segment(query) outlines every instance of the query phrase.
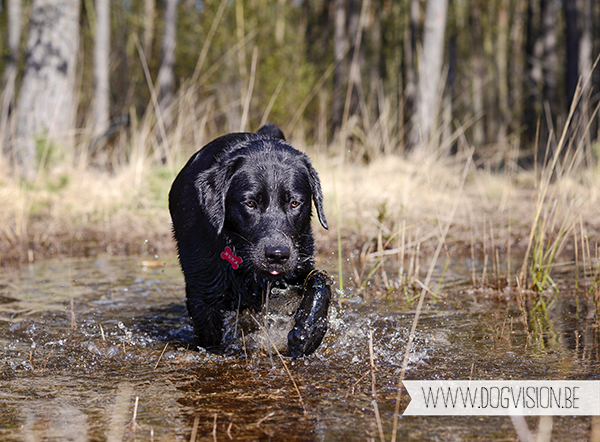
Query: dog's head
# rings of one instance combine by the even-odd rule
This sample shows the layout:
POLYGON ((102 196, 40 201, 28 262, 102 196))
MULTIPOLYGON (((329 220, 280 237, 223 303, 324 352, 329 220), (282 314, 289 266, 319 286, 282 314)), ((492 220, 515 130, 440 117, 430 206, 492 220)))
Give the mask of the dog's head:
POLYGON ((310 223, 313 201, 321 225, 328 229, 323 206, 323 196, 318 175, 307 156, 296 150, 282 139, 259 135, 250 137, 225 150, 212 167, 199 176, 196 183, 199 193, 201 206, 218 233, 229 237, 244 260, 258 272, 273 275, 283 275, 291 273, 305 261, 312 259, 312 241, 310 223))

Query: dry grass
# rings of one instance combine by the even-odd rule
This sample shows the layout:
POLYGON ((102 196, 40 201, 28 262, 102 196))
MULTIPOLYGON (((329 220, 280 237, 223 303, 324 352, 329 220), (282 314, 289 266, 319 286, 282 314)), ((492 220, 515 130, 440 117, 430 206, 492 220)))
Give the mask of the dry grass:
MULTIPOLYGON (((386 238, 395 237, 388 248, 395 247, 404 230, 405 244, 421 243, 421 248, 430 250, 435 246, 440 224, 447 222, 452 207, 459 198, 457 211, 453 218, 446 242, 449 251, 468 252, 473 243, 477 256, 488 253, 491 261, 493 256, 492 247, 498 249, 501 257, 506 259, 509 248, 513 254, 524 253, 535 212, 538 193, 538 180, 532 171, 521 171, 517 174, 495 173, 471 167, 463 193, 458 192, 463 162, 455 159, 451 161, 437 160, 432 162, 408 160, 394 156, 378 158, 367 166, 320 157, 314 160, 319 171, 325 192, 327 214, 335 214, 334 197, 338 198, 344 248, 349 254, 354 250, 358 253, 367 241, 372 247, 371 252, 377 251, 378 236, 382 233, 384 244, 386 238), (337 196, 333 191, 334 178, 337 196)), ((600 209, 598 205, 600 175, 596 169, 588 169, 572 176, 564 176, 551 184, 546 203, 559 216, 566 216, 570 206, 572 220, 582 218, 584 233, 595 245, 600 225, 600 209)), ((324 244, 335 243, 334 234, 336 227, 335 217, 331 216, 331 228, 324 244)), ((319 229, 315 229, 318 234, 323 235, 319 229)), ((520 263, 514 262, 515 269, 520 263)))
POLYGON ((129 168, 112 173, 102 172, 96 170, 71 168, 51 170, 41 175, 35 183, 27 184, 8 176, 0 177, 0 203, 4 209, 0 212, 0 262, 28 261, 49 256, 81 256, 105 253, 130 254, 149 252, 169 247, 170 228, 166 200, 167 191, 160 178, 152 177, 149 170, 144 173, 145 179, 139 182, 135 172, 129 168))
MULTIPOLYGON (((337 252, 336 200, 338 205, 343 251, 359 265, 368 267, 376 261, 378 249, 398 249, 402 240, 407 251, 417 244, 424 255, 435 247, 441 225, 447 222, 451 209, 459 198, 458 207, 446 239, 448 253, 468 253, 473 245, 477 256, 488 253, 490 264, 494 257, 492 246, 499 250, 499 258, 506 261, 508 249, 513 253, 524 250, 535 214, 539 183, 534 171, 491 172, 471 165, 463 193, 458 192, 465 158, 406 158, 384 154, 367 164, 326 154, 320 148, 296 145, 311 156, 321 178, 330 228, 327 232, 316 225, 317 245, 322 252, 337 252)), ((132 155, 130 161, 121 161, 109 172, 94 168, 63 165, 43 170, 34 183, 25 183, 5 173, 0 179, 0 244, 2 262, 25 261, 45 256, 90 255, 105 253, 173 253, 167 204, 168 191, 174 175, 197 147, 191 140, 172 152, 172 164, 156 165, 152 153, 132 155)), ((600 174, 596 168, 589 168, 561 176, 549 184, 547 207, 560 216, 570 210, 570 218, 580 221, 579 230, 595 248, 600 227, 600 174)), ((568 244, 564 251, 569 252, 574 248, 568 244)))
MULTIPOLYGON (((369 126, 349 117, 344 131, 352 141, 337 141, 328 146, 306 144, 300 125, 282 126, 294 145, 310 155, 322 181, 330 231, 314 226, 320 253, 337 255, 340 246, 344 265, 350 267, 354 286, 362 289, 369 278, 377 278, 387 292, 418 283, 442 235, 442 227, 450 223, 440 260, 448 263, 458 257, 476 258, 484 264, 482 273, 470 275, 474 285, 504 278, 513 285, 522 259, 530 246, 532 227, 541 222, 546 231, 539 237, 552 243, 566 219, 570 222, 569 239, 561 245, 561 254, 552 261, 574 261, 576 244, 587 247, 587 266, 592 268, 600 226, 600 175, 597 166, 584 166, 570 159, 581 157, 579 147, 563 142, 562 156, 545 160, 551 167, 522 170, 517 165, 513 148, 500 171, 491 170, 486 162, 471 161, 461 193, 463 171, 472 151, 461 134, 461 127, 436 149, 423 149, 424 156, 395 155, 390 152, 402 152, 398 119, 391 111, 369 126), (459 147, 458 155, 445 155, 454 140, 459 147)), ((4 264, 30 261, 51 256, 84 256, 100 254, 174 254, 167 197, 173 178, 193 152, 221 133, 217 123, 226 109, 215 110, 212 100, 198 101, 194 82, 182 86, 171 108, 163 115, 155 102, 150 103, 144 118, 133 120, 106 144, 91 149, 90 131, 82 131, 76 152, 62 152, 60 146, 44 146, 37 179, 29 184, 10 174, 8 161, 0 156, 0 204, 0 262, 4 264)), ((250 96, 239 98, 246 104, 250 96)))

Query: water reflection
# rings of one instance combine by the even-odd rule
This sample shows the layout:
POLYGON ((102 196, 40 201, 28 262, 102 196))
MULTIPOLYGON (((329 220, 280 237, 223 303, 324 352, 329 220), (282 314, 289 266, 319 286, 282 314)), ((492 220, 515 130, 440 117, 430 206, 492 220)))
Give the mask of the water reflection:
MULTIPOLYGON (((329 333, 315 355, 302 360, 281 359, 262 345, 232 345, 229 355, 221 356, 189 350, 192 333, 183 302, 183 281, 175 259, 166 259, 167 266, 144 268, 137 259, 103 259, 39 263, 19 270, 3 269, 0 278, 0 440, 188 440, 194 431, 198 440, 360 440, 379 437, 372 402, 368 331, 372 331, 377 397, 384 433, 391 436, 398 380, 416 302, 407 302, 403 294, 389 294, 387 301, 353 296, 351 292, 332 309, 329 333)), ((472 289, 454 279, 435 299, 430 296, 420 319, 407 377, 413 379, 596 379, 598 371, 598 330, 583 304, 585 297, 559 296, 550 309, 549 324, 539 335, 526 333, 521 314, 512 294, 492 289, 472 289)), ((509 418, 441 417, 400 418, 399 440, 516 439, 516 435, 509 418)), ((554 418, 553 433, 557 440, 588 440, 592 418, 566 418, 554 418)), ((534 418, 528 421, 532 429, 538 424, 534 418)), ((404 394, 401 410, 409 400, 404 394)))

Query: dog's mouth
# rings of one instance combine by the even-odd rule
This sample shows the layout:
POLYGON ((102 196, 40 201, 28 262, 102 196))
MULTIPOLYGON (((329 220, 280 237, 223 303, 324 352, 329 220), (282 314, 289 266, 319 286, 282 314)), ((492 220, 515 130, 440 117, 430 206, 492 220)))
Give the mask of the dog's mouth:
POLYGON ((265 277, 273 279, 277 279, 285 276, 295 271, 295 267, 292 262, 280 263, 276 263, 262 262, 260 266, 261 272, 265 277))
POLYGON ((276 277, 285 276, 288 272, 289 274, 289 270, 280 265, 275 266, 273 265, 266 265, 263 271, 267 274, 267 276, 276 277))

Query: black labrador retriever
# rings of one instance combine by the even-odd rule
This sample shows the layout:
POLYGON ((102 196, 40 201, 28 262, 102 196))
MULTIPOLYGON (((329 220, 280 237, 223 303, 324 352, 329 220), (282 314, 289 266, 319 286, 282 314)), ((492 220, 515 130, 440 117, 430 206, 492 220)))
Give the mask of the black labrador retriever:
POLYGON ((174 181, 169 196, 169 207, 173 224, 173 229, 186 286, 186 304, 193 323, 196 345, 218 351, 222 343, 224 316, 225 311, 260 310, 264 304, 266 291, 273 284, 298 287, 303 297, 294 317, 294 326, 287 336, 290 356, 296 357, 310 354, 318 348, 327 329, 327 315, 331 295, 327 274, 314 269, 311 217, 313 201, 321 225, 327 229, 319 178, 308 157, 290 146, 277 126, 267 124, 256 133, 232 133, 212 141, 191 157, 174 181))

